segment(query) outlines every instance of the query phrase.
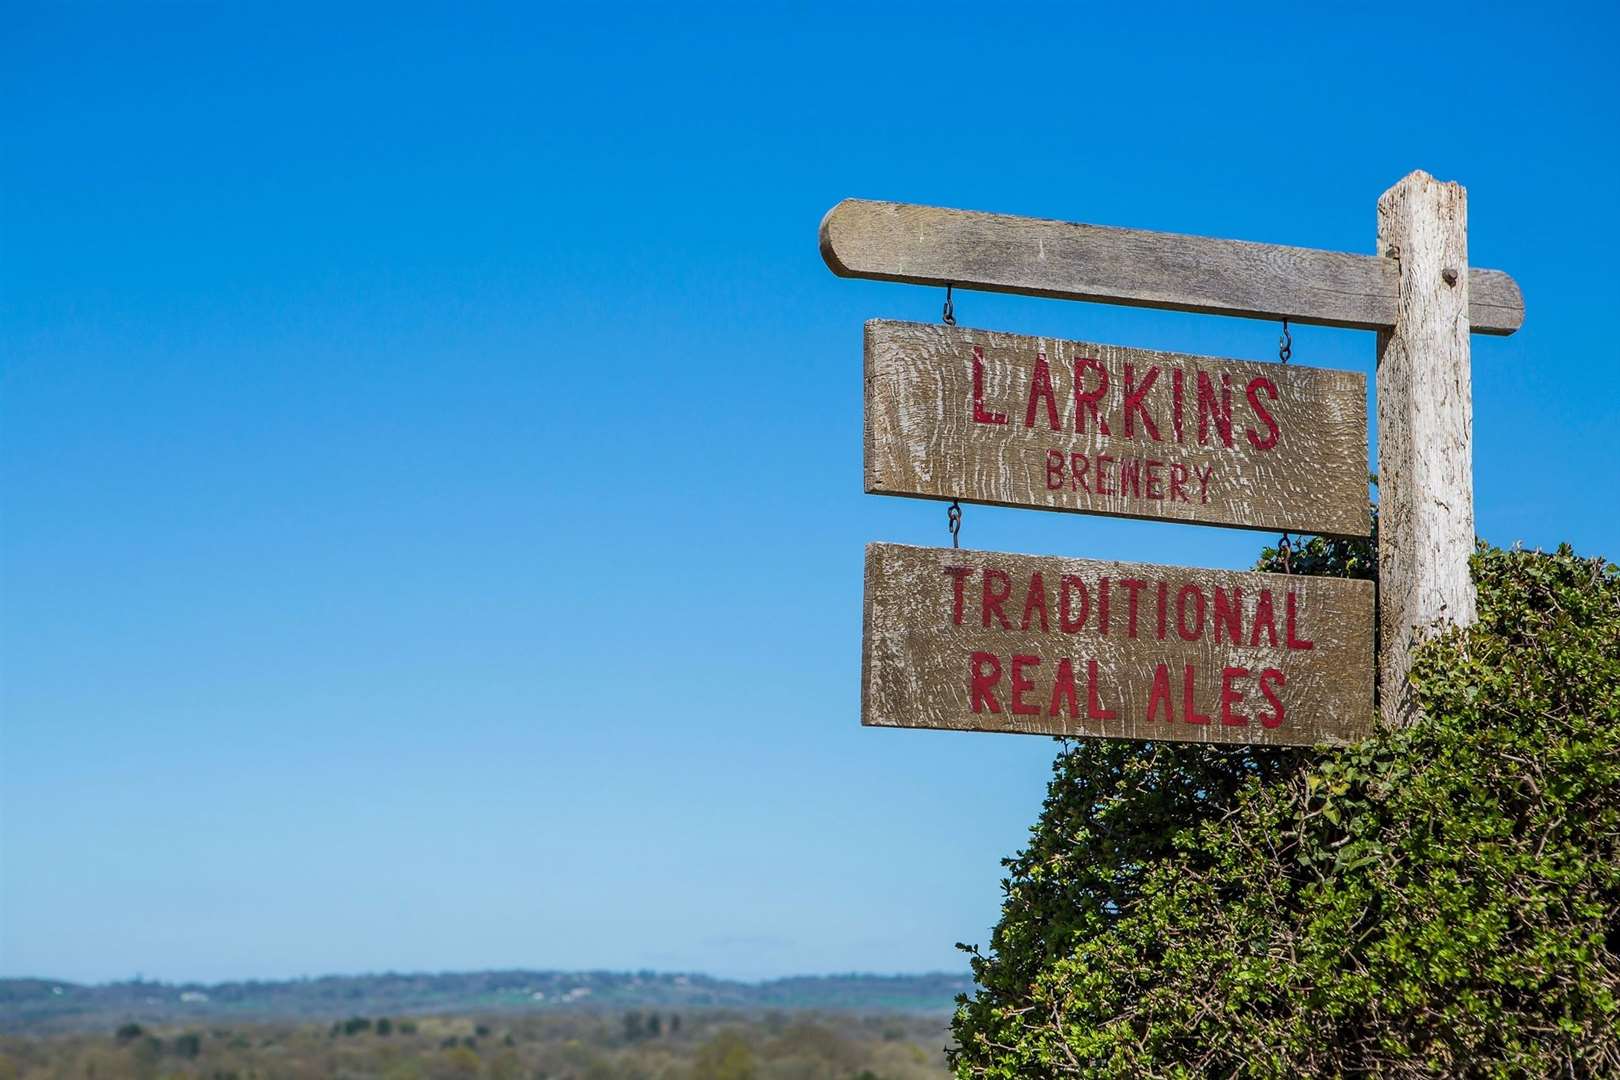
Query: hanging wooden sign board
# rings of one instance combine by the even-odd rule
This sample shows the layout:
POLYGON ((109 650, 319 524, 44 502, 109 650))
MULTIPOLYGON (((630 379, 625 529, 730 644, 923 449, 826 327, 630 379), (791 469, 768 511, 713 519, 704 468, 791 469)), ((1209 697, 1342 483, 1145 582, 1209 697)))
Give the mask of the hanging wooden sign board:
POLYGON ((1366 737, 1373 723, 1373 585, 1369 581, 1173 567, 880 544, 867 547, 863 651, 863 725, 1273 745, 1345 744, 1366 737))
POLYGON ((1368 535, 1366 379, 1359 373, 1099 345, 947 326, 874 320, 865 324, 866 488, 867 492, 1251 528, 1350 536, 1368 535))

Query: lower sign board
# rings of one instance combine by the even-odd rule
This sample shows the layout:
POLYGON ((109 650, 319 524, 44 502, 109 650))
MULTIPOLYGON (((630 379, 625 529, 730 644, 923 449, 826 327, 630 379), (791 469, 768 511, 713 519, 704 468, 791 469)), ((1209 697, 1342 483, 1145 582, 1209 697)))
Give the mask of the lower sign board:
POLYGON ((1194 356, 938 325, 873 320, 865 326, 867 492, 1263 529, 1365 537, 1370 531, 1365 375, 1353 372, 1194 356))
POLYGON ((1371 581, 1175 567, 879 544, 867 547, 863 663, 862 721, 865 725, 1270 745, 1310 745, 1353 742, 1369 734, 1373 722, 1374 590, 1371 581))

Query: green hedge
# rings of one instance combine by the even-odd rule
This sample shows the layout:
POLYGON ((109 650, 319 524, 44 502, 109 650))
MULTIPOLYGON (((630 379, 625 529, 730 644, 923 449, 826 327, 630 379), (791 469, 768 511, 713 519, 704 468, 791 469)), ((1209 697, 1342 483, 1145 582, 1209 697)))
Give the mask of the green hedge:
MULTIPOLYGON (((1004 909, 986 954, 969 948, 979 990, 958 1002, 953 1062, 959 1077, 1096 1076, 1620 1076, 1620 574, 1601 560, 1482 547, 1473 562, 1480 621, 1421 648, 1412 674, 1425 717, 1405 731, 1381 730, 1360 746, 1326 752, 1094 740, 1065 745, 1028 848, 1007 862, 1004 909)), ((1368 552, 1315 542, 1295 570, 1367 574, 1368 552)))

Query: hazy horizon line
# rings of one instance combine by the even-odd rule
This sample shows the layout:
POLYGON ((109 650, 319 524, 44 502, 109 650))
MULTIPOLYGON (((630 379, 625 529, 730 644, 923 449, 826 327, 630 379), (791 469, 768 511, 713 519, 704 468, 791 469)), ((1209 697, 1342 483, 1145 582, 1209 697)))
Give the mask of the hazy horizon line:
POLYGON ((511 973, 550 975, 651 977, 656 978, 696 978, 723 983, 759 985, 796 980, 873 979, 972 978, 970 969, 954 972, 941 969, 903 972, 849 971, 791 974, 761 978, 732 977, 695 970, 524 967, 515 966, 498 968, 393 970, 352 972, 331 972, 322 974, 275 977, 244 977, 214 980, 147 978, 140 971, 130 977, 86 981, 31 974, 0 974, 0 982, 33 982, 92 988, 101 988, 124 985, 143 985, 176 987, 313 982, 330 979, 363 979, 464 976, 511 973))

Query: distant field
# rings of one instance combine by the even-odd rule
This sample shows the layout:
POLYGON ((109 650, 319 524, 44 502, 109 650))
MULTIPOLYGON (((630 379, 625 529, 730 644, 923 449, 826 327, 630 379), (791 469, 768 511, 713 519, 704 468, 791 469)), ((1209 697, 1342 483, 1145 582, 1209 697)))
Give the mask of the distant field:
POLYGON ((783 1010, 749 1014, 704 1008, 686 1011, 633 1009, 615 1013, 599 1008, 462 1016, 387 1016, 355 1014, 330 1024, 221 1022, 150 1027, 129 1021, 105 1032, 0 1036, 0 1080, 93 1077, 97 1080, 255 1080, 259 1078, 381 1080, 774 1080, 934 1080, 948 1075, 942 1050, 948 1035, 945 1019, 914 1014, 869 1015, 783 1010))
POLYGON ((972 988, 966 975, 798 977, 748 984, 697 975, 639 973, 506 971, 438 974, 393 974, 202 985, 133 981, 92 986, 33 979, 0 979, 0 1033, 105 1033, 124 1023, 175 1027, 233 1022, 253 1023, 339 1020, 354 1016, 423 1016, 437 1014, 547 1014, 559 1011, 589 1011, 726 1009, 735 1011, 808 1010, 949 1016, 956 995, 972 988))

